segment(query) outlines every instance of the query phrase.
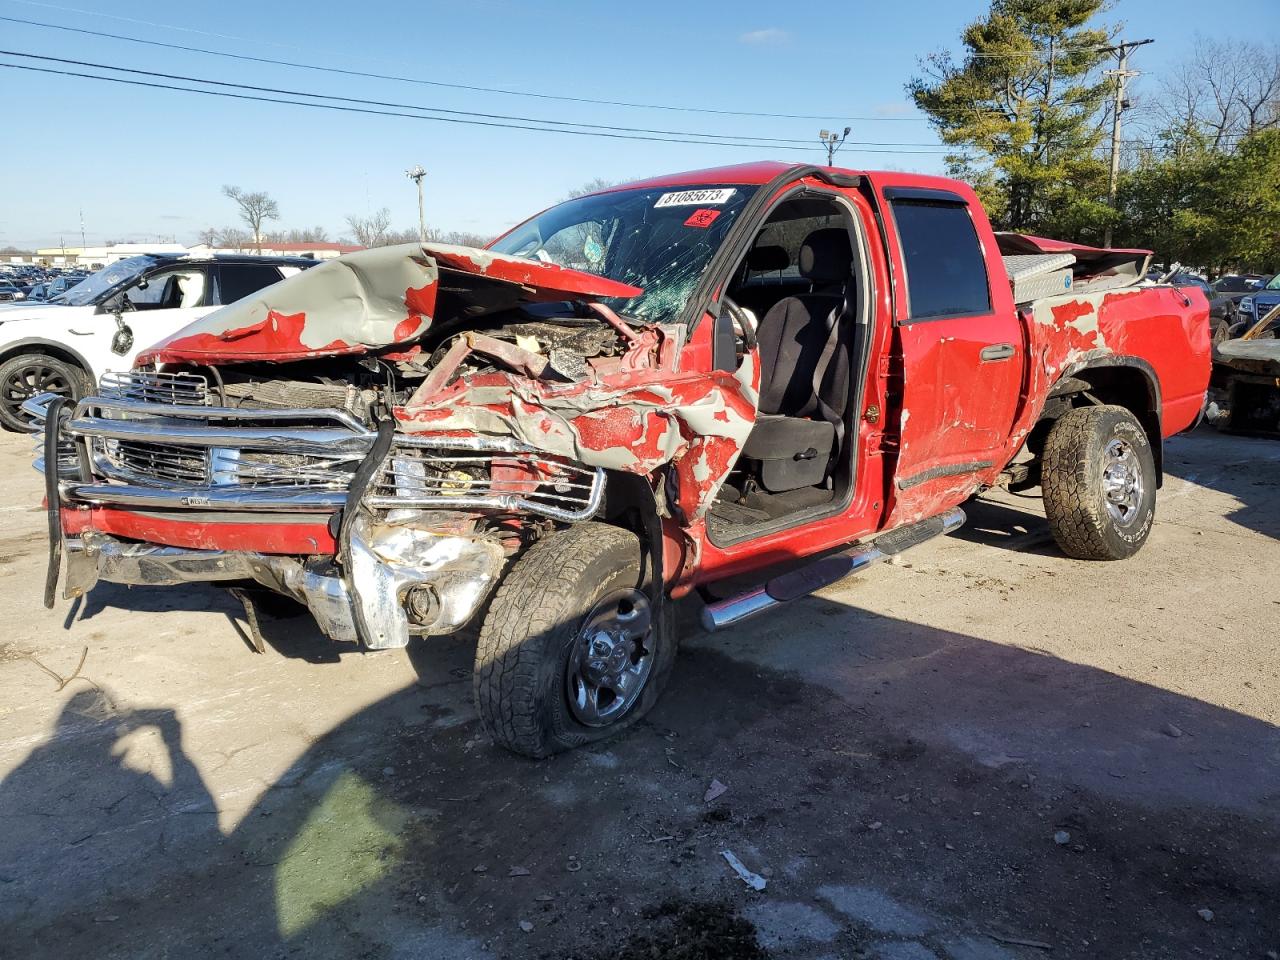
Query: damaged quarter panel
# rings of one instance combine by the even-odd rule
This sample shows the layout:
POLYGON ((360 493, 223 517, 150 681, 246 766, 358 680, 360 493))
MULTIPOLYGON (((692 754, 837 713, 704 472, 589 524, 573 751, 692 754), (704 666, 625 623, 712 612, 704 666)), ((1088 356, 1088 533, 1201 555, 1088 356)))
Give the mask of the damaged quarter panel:
POLYGON ((1039 300, 1022 313, 1028 323, 1032 357, 1028 372, 1032 402, 1014 437, 1015 445, 1025 437, 1051 388, 1060 378, 1100 364, 1127 363, 1150 370, 1155 376, 1153 400, 1158 400, 1162 434, 1165 438, 1189 427, 1199 415, 1209 377, 1210 336, 1207 301, 1199 290, 1143 285, 1039 300))

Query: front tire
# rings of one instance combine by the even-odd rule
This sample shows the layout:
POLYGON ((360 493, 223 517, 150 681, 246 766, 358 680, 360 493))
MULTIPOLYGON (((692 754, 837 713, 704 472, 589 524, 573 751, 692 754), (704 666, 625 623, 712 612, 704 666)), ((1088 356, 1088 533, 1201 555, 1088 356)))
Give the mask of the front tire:
POLYGON ((30 418, 20 410, 22 402, 41 393, 54 393, 74 401, 79 399, 86 393, 87 377, 81 369, 65 361, 40 353, 25 353, 11 357, 0 365, 0 426, 14 432, 26 432, 31 430, 30 418))
POLYGON ((613 736, 645 715, 655 704, 672 668, 677 644, 671 603, 665 597, 657 605, 645 590, 641 541, 630 531, 599 523, 581 523, 541 540, 513 565, 494 597, 479 636, 472 686, 480 719, 496 743, 516 753, 537 758, 613 736))
POLYGON ((1077 559, 1118 560, 1134 555, 1147 541, 1155 515, 1156 475, 1151 445, 1142 426, 1126 408, 1110 405, 1074 409, 1056 421, 1047 438, 1042 468, 1043 502, 1054 538, 1065 553, 1077 559))

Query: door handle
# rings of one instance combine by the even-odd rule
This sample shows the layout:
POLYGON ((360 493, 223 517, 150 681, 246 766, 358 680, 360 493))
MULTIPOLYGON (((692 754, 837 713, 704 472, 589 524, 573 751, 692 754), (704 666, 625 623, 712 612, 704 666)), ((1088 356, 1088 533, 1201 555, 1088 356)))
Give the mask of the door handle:
POLYGON ((980 360, 983 362, 989 362, 1003 360, 1011 358, 1015 353, 1015 349, 1013 345, 1009 343, 1003 343, 1001 344, 996 344, 985 347, 980 351, 980 360))

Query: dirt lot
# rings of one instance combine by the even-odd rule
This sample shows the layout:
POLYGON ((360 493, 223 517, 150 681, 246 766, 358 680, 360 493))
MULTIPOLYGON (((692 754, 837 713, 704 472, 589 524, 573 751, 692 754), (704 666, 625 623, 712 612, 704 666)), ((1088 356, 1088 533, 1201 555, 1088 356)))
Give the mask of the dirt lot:
POLYGON ((470 706, 468 638, 428 642, 405 653, 362 654, 327 643, 304 618, 267 620, 268 653, 249 652, 237 606, 222 590, 101 587, 78 607, 41 608, 45 534, 25 437, 0 436, 0 470, 7 492, 0 546, 0 955, 19 957, 597 958, 874 957, 890 960, 1132 957, 1275 958, 1280 950, 1280 586, 1280 444, 1200 433, 1171 442, 1156 528, 1145 552, 1125 564, 1086 564, 1061 558, 1048 541, 1037 499, 1002 496, 971 503, 967 529, 747 627, 712 638, 696 630, 696 609, 683 610, 686 642, 662 705, 624 739, 538 764, 513 758, 487 743, 470 706), (729 869, 726 850, 769 882, 753 893, 729 869), (714 779, 728 789, 704 800, 714 779))

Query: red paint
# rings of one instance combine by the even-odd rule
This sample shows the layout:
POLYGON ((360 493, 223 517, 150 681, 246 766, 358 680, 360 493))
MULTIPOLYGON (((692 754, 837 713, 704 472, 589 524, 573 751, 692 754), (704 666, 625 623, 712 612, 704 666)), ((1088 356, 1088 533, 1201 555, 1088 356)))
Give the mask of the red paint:
POLYGON ((337 550, 327 525, 327 518, 312 523, 252 522, 213 522, 170 519, 139 512, 102 507, 79 509, 64 509, 62 513, 64 533, 74 536, 90 530, 127 539, 193 549, 242 551, 284 555, 333 555, 337 550))
POLYGON ((530 259, 520 258, 469 248, 426 244, 422 247, 442 269, 449 269, 535 288, 541 299, 564 299, 565 295, 590 298, 628 298, 640 295, 644 289, 596 275, 530 259))
POLYGON ((698 209, 683 222, 685 226, 704 229, 712 225, 719 216, 721 211, 713 209, 698 209))
POLYGON ((192 362, 197 363, 226 362, 233 357, 237 361, 262 360, 282 361, 304 359, 317 356, 362 353, 366 348, 359 344, 350 344, 338 339, 317 347, 307 347, 301 340, 306 323, 305 311, 286 315, 272 310, 261 323, 215 334, 204 332, 173 338, 138 356, 136 362, 139 366, 154 363, 192 362))

